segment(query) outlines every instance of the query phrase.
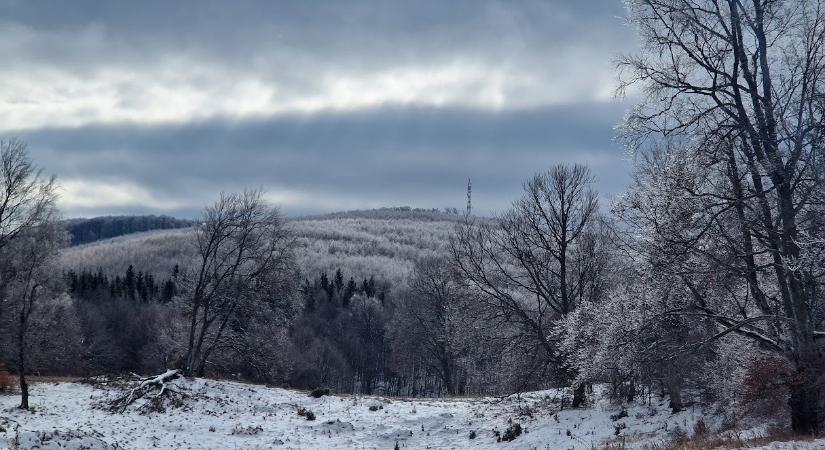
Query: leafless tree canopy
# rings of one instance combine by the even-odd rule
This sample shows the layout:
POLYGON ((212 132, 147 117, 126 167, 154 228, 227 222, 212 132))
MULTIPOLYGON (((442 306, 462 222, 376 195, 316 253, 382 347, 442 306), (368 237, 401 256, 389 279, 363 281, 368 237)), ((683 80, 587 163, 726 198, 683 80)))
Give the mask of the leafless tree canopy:
POLYGON ((225 194, 212 206, 207 208, 201 221, 195 228, 196 255, 185 296, 191 315, 185 367, 191 373, 202 374, 211 352, 220 344, 230 320, 238 314, 265 307, 264 298, 287 301, 291 293, 288 289, 288 277, 293 276, 292 240, 277 211, 264 203, 261 191, 246 191, 241 194, 225 194))
POLYGON ((639 232, 648 237, 642 248, 661 270, 672 275, 690 295, 689 304, 673 305, 673 310, 716 322, 720 336, 736 333, 789 360, 801 381, 791 388, 792 422, 797 431, 823 430, 823 365, 820 340, 823 323, 821 290, 823 253, 822 222, 825 90, 825 14, 821 1, 733 0, 628 0, 632 23, 639 29, 644 45, 642 53, 622 59, 627 85, 640 87, 644 100, 627 118, 623 134, 629 145, 642 153, 636 186, 618 211, 639 232))
POLYGON ((0 249, 6 245, 19 234, 30 228, 54 219, 55 212, 56 186, 54 178, 43 178, 41 172, 33 163, 29 157, 26 144, 16 139, 0 140, 0 249))
POLYGON ((587 167, 577 166, 557 166, 548 172, 537 175, 526 184, 524 196, 506 213, 494 221, 469 221, 458 226, 451 247, 452 256, 464 280, 485 305, 488 326, 511 331, 509 336, 499 336, 527 353, 544 368, 553 361, 556 370, 560 361, 554 334, 556 322, 574 309, 583 298, 596 292, 592 288, 599 278, 599 250, 594 247, 595 222, 598 209, 597 194, 589 187, 593 180, 587 167))
POLYGON ((448 394, 453 395, 463 391, 462 385, 466 385, 467 369, 462 359, 477 342, 473 342, 473 333, 467 331, 472 327, 465 311, 472 300, 466 291, 456 278, 451 261, 442 257, 431 257, 420 260, 416 265, 410 277, 407 290, 401 294, 393 328, 397 329, 393 339, 398 358, 404 358, 414 365, 418 363, 425 365, 428 370, 438 374, 448 394))
POLYGON ((57 223, 56 190, 54 179, 44 179, 29 157, 25 143, 15 140, 2 140, 0 145, 0 299, 2 306, 0 317, 6 330, 13 332, 16 365, 21 393, 21 408, 28 409, 28 385, 26 378, 28 351, 28 333, 33 316, 38 313, 39 302, 45 298, 50 298, 62 289, 61 283, 56 279, 50 266, 56 257, 58 249, 65 241, 65 233, 57 223))

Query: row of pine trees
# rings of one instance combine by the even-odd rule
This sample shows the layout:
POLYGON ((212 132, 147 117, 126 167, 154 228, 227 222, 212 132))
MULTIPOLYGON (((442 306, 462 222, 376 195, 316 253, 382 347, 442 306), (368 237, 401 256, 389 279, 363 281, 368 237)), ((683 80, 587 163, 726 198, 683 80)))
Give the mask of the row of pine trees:
POLYGON ((166 303, 172 300, 177 293, 178 287, 179 267, 176 265, 170 278, 160 281, 150 272, 136 271, 130 264, 123 275, 118 275, 112 278, 103 273, 100 268, 96 271, 86 270, 75 271, 71 270, 67 271, 64 276, 69 291, 73 296, 86 299, 117 298, 127 299, 133 301, 147 303, 157 301, 166 303))

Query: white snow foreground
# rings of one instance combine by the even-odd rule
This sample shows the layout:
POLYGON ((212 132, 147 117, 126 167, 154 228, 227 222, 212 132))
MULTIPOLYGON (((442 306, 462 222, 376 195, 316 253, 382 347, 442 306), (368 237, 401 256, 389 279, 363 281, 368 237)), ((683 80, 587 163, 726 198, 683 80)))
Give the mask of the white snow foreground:
POLYGON ((123 395, 123 389, 70 382, 34 384, 32 388, 31 413, 16 409, 17 396, 0 396, 0 448, 81 449, 259 449, 268 448, 303 449, 393 449, 396 443, 403 449, 447 449, 470 448, 493 449, 591 449, 616 436, 616 430, 631 445, 662 442, 676 426, 689 430, 703 414, 699 409, 670 414, 665 401, 654 401, 653 406, 639 405, 623 408, 604 399, 591 408, 558 410, 562 391, 552 390, 528 393, 503 399, 491 398, 443 400, 417 399, 392 399, 369 396, 327 396, 315 399, 303 392, 225 381, 176 379, 165 382, 172 388, 187 395, 186 403, 157 412, 143 407, 154 394, 136 400, 121 414, 108 411, 102 407, 123 395), (502 436, 511 423, 519 423, 524 431, 512 442, 498 442, 496 431, 502 436), (312 411, 316 417, 313 421, 297 413, 301 409, 312 411))

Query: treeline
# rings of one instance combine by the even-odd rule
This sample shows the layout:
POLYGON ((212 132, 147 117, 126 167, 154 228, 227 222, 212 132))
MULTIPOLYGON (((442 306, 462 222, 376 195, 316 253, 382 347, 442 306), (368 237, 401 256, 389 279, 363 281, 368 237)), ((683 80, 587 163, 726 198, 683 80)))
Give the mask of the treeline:
POLYGON ((390 287, 387 283, 378 283, 373 275, 369 279, 365 278, 359 283, 351 276, 347 281, 339 267, 331 278, 327 273, 323 271, 314 281, 306 278, 300 292, 303 300, 305 313, 313 313, 324 304, 339 306, 346 308, 350 305, 352 298, 359 293, 369 299, 376 297, 383 305, 390 287))
POLYGON ((364 218, 369 219, 390 219, 394 220, 407 219, 439 221, 447 220, 454 221, 462 219, 457 208, 449 207, 441 209, 435 208, 415 208, 407 206, 399 206, 397 207, 386 207, 364 210, 355 210, 330 213, 309 218, 318 219, 364 218))
POLYGON ((112 299, 126 299, 145 303, 156 301, 166 303, 172 300, 177 294, 177 284, 180 273, 179 267, 175 266, 170 277, 160 281, 156 280, 155 275, 149 272, 135 271, 133 266, 129 265, 125 273, 111 278, 100 269, 95 272, 84 270, 77 272, 70 270, 64 275, 68 292, 76 298, 87 300, 104 301, 112 299))
MULTIPOLYGON (((440 283, 450 272, 445 258, 425 258, 417 264, 409 280, 399 287, 371 276, 357 281, 338 268, 332 275, 322 272, 314 278, 306 278, 300 290, 301 310, 289 327, 291 370, 286 381, 289 386, 308 389, 326 386, 342 393, 427 396, 504 393, 528 386, 522 377, 515 383, 507 376, 523 369, 511 364, 514 360, 501 345, 478 346, 471 340, 484 334, 462 328, 471 324, 457 320, 468 315, 455 309, 460 303, 465 302, 461 307, 471 307, 454 283, 444 291, 433 293, 434 283, 440 283)), ((532 380, 531 388, 542 385, 540 380, 532 380)))
POLYGON ((387 326, 392 313, 392 303, 391 287, 388 283, 376 281, 374 277, 357 282, 351 277, 347 279, 339 268, 331 277, 325 271, 313 279, 306 279, 300 291, 301 303, 301 312, 292 325, 289 333, 292 345, 291 357, 294 368, 289 378, 289 384, 300 388, 330 387, 339 392, 373 392, 391 376, 389 365, 390 343, 387 326))
POLYGON ((155 230, 185 228, 193 225, 192 221, 179 219, 167 216, 144 215, 142 216, 108 216, 85 219, 72 219, 65 222, 70 238, 71 245, 78 245, 132 233, 155 230))

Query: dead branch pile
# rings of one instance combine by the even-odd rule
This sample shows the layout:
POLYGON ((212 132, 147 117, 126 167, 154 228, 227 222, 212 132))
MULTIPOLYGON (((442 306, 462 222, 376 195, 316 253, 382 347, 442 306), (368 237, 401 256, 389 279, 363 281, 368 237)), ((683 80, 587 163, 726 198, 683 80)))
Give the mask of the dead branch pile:
MULTIPOLYGON (((172 386, 171 382, 182 377, 181 370, 171 369, 162 374, 151 377, 134 377, 130 380, 125 382, 121 379, 116 381, 126 388, 122 394, 105 403, 104 408, 112 412, 123 413, 127 408, 138 400, 144 398, 149 398, 140 407, 141 412, 165 412, 165 404, 176 407, 183 407, 183 400, 189 397, 189 395, 172 386)), ((109 380, 98 384, 108 385, 115 384, 109 380)))

